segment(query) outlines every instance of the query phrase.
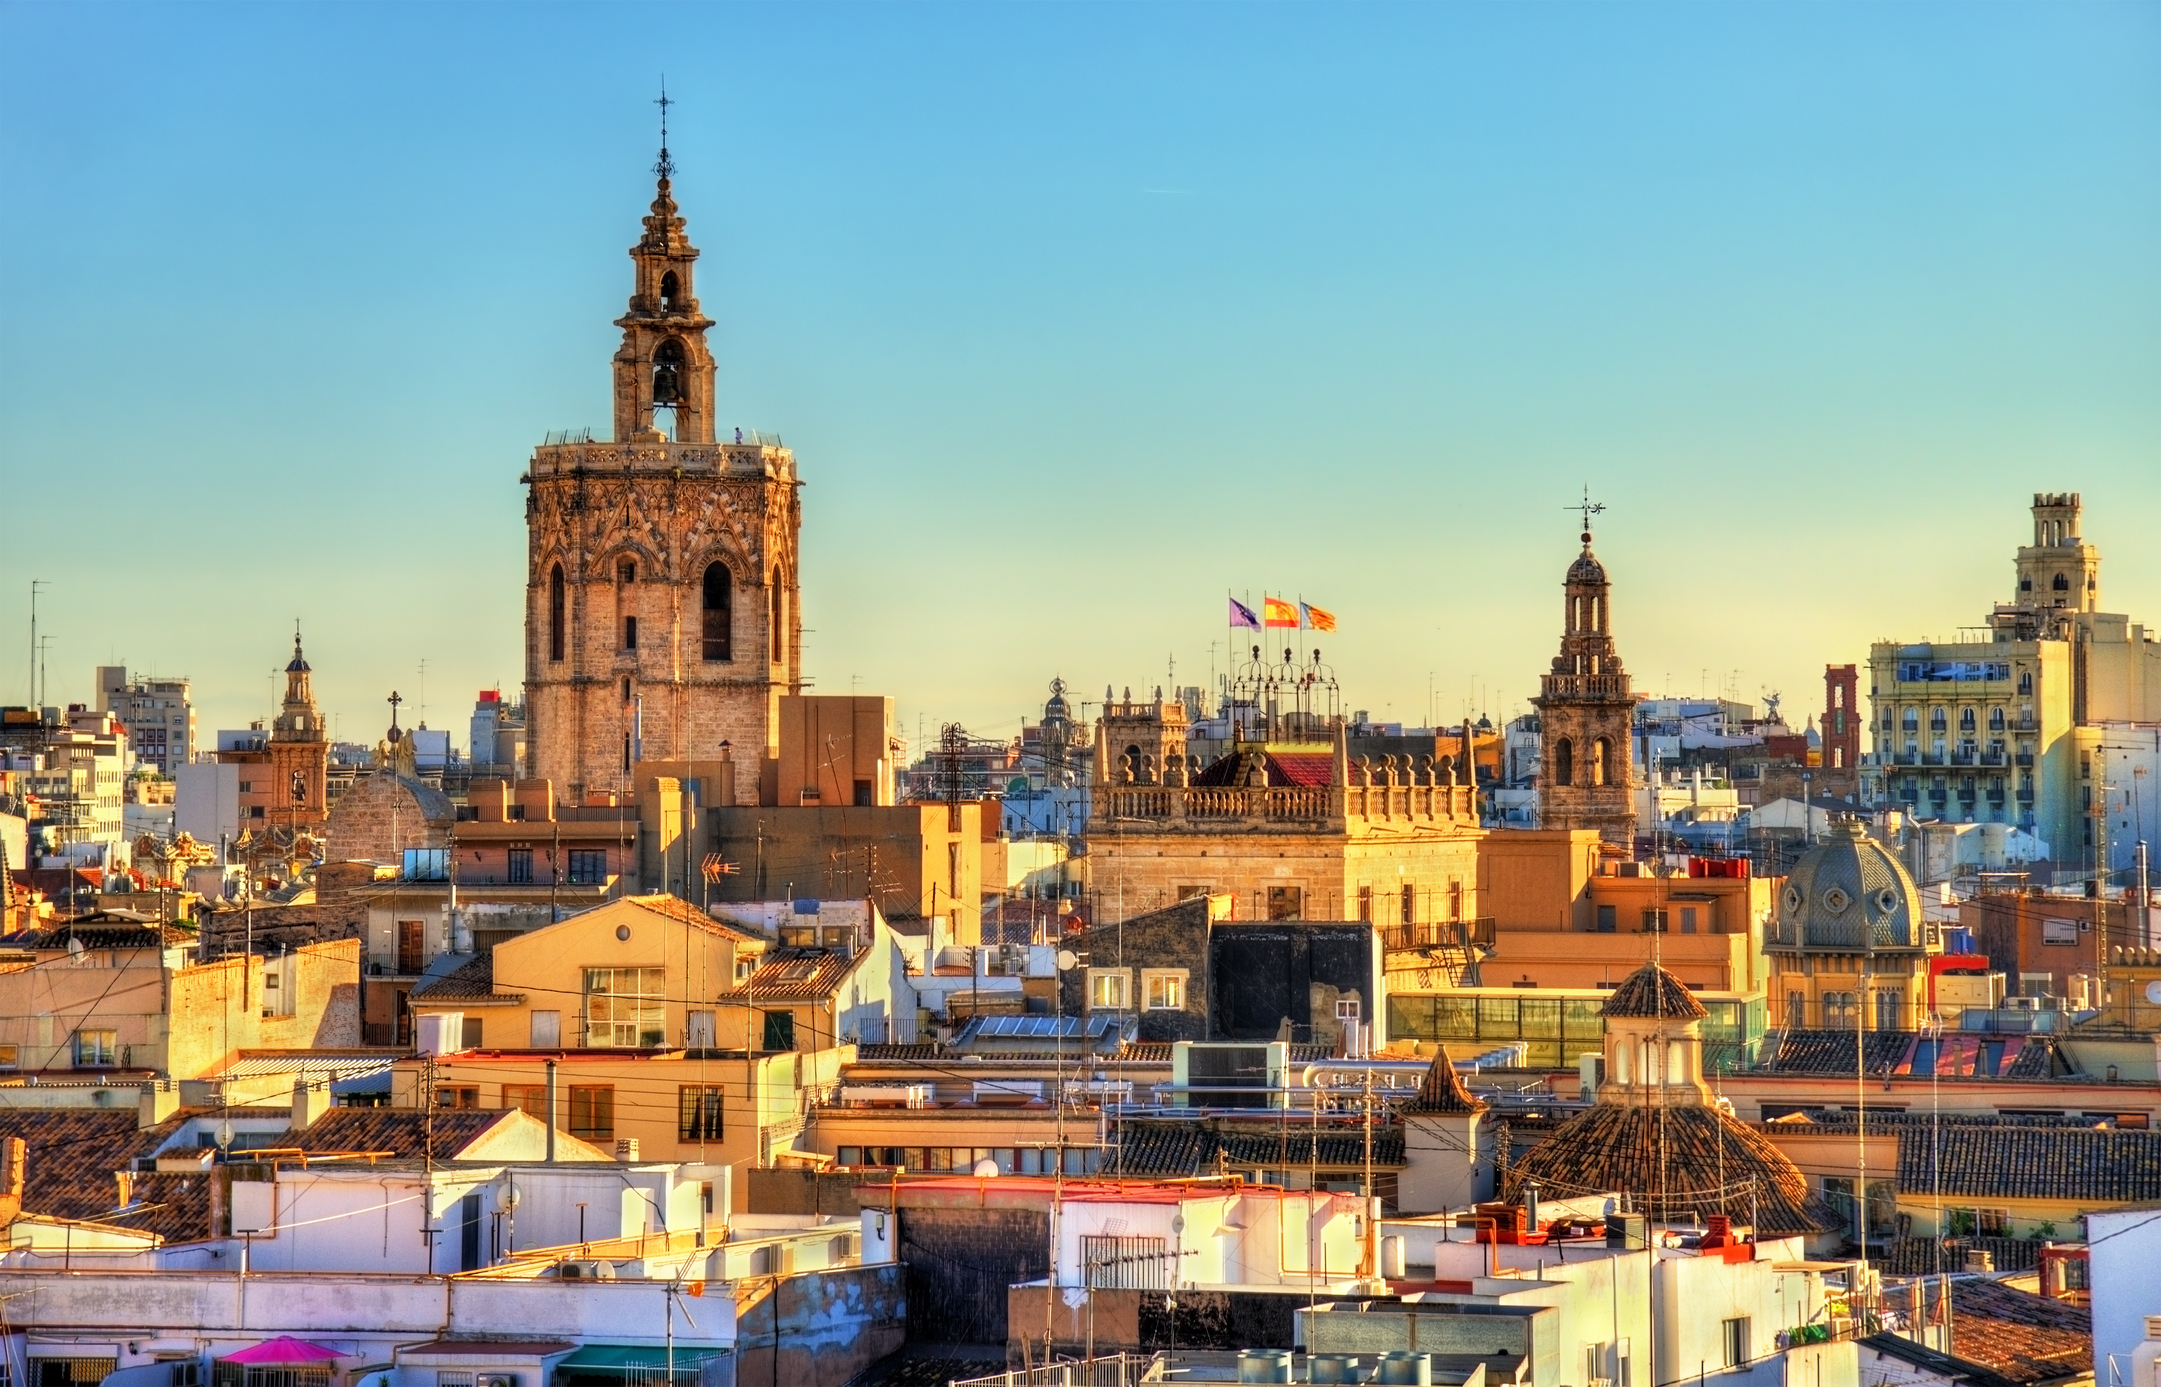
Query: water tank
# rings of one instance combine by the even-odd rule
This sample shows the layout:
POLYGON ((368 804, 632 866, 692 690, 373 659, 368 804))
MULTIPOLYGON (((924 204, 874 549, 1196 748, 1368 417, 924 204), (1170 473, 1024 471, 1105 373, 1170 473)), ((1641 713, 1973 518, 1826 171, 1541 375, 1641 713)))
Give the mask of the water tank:
POLYGON ((1433 1380, 1430 1356, 1424 1353, 1404 1351, 1392 1351, 1382 1355, 1378 1365, 1378 1374, 1374 1380, 1379 1383, 1414 1385, 1418 1387, 1429 1387, 1433 1380))
POLYGON ((1242 1384, 1286 1384, 1292 1382, 1293 1355, 1287 1350, 1248 1350, 1241 1353, 1238 1360, 1238 1382, 1242 1384))

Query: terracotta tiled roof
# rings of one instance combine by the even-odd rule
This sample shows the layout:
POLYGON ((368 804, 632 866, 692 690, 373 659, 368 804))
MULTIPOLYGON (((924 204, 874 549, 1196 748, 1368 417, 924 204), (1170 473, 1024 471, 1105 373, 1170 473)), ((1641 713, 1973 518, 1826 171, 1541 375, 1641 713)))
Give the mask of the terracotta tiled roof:
POLYGON ((1433 1057, 1432 1064, 1421 1083, 1416 1097, 1404 1110, 1410 1113, 1443 1113, 1470 1114, 1484 1111, 1488 1104, 1467 1092, 1445 1049, 1433 1057))
POLYGON ((1680 979, 1654 962, 1644 965, 1626 978, 1605 1001, 1600 1014, 1609 1017, 1638 1018, 1665 1018, 1683 1021, 1704 1018, 1708 1013, 1680 979))
POLYGON ((286 1132, 274 1144, 310 1153, 355 1152, 388 1152, 398 1158, 421 1159, 424 1145, 433 1160, 452 1160, 510 1114, 500 1110, 445 1109, 332 1108, 302 1130, 286 1132))
POLYGON ((858 960, 833 950, 802 947, 786 947, 767 952, 748 980, 731 995, 750 1002, 793 1001, 816 1001, 832 996, 858 960))
POLYGON ((687 923, 738 939, 759 940, 768 938, 755 929, 730 921, 717 918, 676 896, 665 894, 624 897, 631 903, 680 923, 687 923))
POLYGON ((1172 1056, 1172 1046, 1171 1042, 1128 1041, 1116 1052, 1115 1059, 1121 1062, 1160 1064, 1170 1064, 1172 1056))
POLYGON ((32 950, 67 949, 71 940, 79 941, 86 950, 138 949, 153 950, 170 946, 191 945, 197 941, 194 933, 167 926, 86 917, 45 927, 16 931, 0 936, 0 946, 32 950))
POLYGON ((2008 1125, 1944 1125, 1937 1134, 1909 1123, 1899 1143, 1899 1188, 1907 1193, 1935 1192, 1940 1147, 1941 1191, 1946 1196, 2128 1202, 2161 1199, 2161 1131, 2008 1125))
POLYGON ((488 949, 467 963, 438 978, 425 981, 413 988, 411 995, 414 1000, 435 1003, 453 1001, 489 1001, 511 1004, 524 1001, 523 994, 499 993, 494 990, 492 949, 488 949))
MULTIPOLYGON (((1316 1131, 1306 1124, 1288 1128, 1265 1122, 1220 1122, 1154 1121, 1143 1119, 1120 1122, 1106 1154, 1106 1174, 1203 1177, 1225 1166, 1238 1169, 1316 1166, 1335 1169, 1363 1166, 1366 1150, 1363 1130, 1354 1126, 1332 1126, 1316 1131)), ((1400 1125, 1376 1125, 1373 1136, 1373 1162, 1378 1168, 1399 1169, 1406 1163, 1404 1135, 1400 1125)))
POLYGON ((1721 1212, 1770 1234, 1814 1233, 1825 1226, 1800 1169, 1763 1134, 1706 1105, 1648 1108, 1600 1102, 1563 1124, 1506 1172, 1500 1198, 1514 1202, 1531 1180, 1554 1197, 1612 1192, 1633 1195, 1639 1207, 1661 1221, 1721 1212))
MULTIPOLYGON (((1801 1030, 1782 1032, 1773 1056, 1761 1065, 1758 1072, 1842 1076, 1850 1078, 1855 1074, 1856 1038, 1851 1030, 1801 1030)), ((1887 1077, 1907 1056, 1915 1036, 1902 1032, 1866 1032, 1863 1041, 1868 1073, 1887 1077)))
POLYGON ((937 1060, 942 1053, 936 1043, 882 1043, 860 1044, 857 1049, 857 1062, 862 1063, 937 1060))
POLYGON ((117 1171, 125 1170, 136 1157, 150 1154, 172 1136, 184 1119, 174 1117, 147 1129, 139 1128, 137 1110, 132 1104, 121 1110, 37 1109, 0 1109, 0 1137, 22 1137, 26 1146, 24 1210, 69 1219, 101 1219, 118 1205, 117 1171))
MULTIPOLYGON (((1980 1365, 2015 1383, 2038 1384, 2092 1373, 2092 1328, 2090 1310, 1985 1279, 1952 1282, 1953 1342, 1957 1356, 1980 1365)), ((1911 1285, 1886 1289, 1888 1307, 1911 1311, 1911 1285)), ((1923 1310, 1934 1308, 1935 1287, 1925 1290, 1923 1310)))
POLYGON ((101 1215, 99 1221, 134 1231, 157 1234, 169 1243, 198 1242, 217 1235, 210 1225, 210 1175, 206 1173, 145 1173, 133 1177, 133 1202, 128 1211, 101 1215))

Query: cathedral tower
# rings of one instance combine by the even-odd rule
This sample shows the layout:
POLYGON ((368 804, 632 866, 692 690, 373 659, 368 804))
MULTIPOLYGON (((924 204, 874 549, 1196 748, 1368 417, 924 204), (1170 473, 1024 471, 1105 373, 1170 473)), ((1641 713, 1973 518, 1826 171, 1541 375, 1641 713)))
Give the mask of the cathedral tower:
POLYGON ((311 669, 304 657, 300 635, 296 627, 293 655, 286 668, 287 690, 266 744, 272 772, 272 799, 265 818, 271 826, 291 831, 318 830, 327 818, 326 778, 329 741, 322 714, 312 694, 311 669))
POLYGON ((1592 551, 1587 513, 1581 553, 1569 568, 1564 585, 1564 631, 1560 650, 1532 703, 1541 713, 1541 762, 1538 789, 1540 826, 1547 828, 1593 828, 1610 843, 1625 846, 1633 842, 1633 720, 1635 701, 1610 633, 1610 582, 1592 551))
POLYGON ((664 135, 656 193, 639 242, 631 248, 633 286, 613 367, 614 441, 552 440, 535 450, 526 478, 529 557, 526 629, 527 774, 551 780, 562 803, 636 791, 636 761, 733 758, 739 803, 767 802, 777 764, 777 700, 801 688, 797 558, 800 517, 794 459, 776 440, 715 440, 715 367, 692 282, 697 253, 674 201, 664 135))

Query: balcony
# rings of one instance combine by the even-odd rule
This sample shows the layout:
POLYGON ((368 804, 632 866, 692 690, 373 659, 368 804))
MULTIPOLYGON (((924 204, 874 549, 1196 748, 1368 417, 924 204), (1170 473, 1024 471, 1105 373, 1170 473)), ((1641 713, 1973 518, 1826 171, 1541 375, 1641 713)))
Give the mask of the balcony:
POLYGON ((2031 806, 2034 802, 2035 792, 2030 788, 2022 788, 2015 792, 2017 800, 2021 805, 2031 806))
POLYGON ((1976 765, 1979 754, 1970 752, 1956 752, 1950 754, 1948 761, 1949 765, 1970 767, 1976 765))
POLYGON ((2006 754, 2000 751, 1980 752, 1978 763, 1983 766, 1994 766, 1999 767, 2006 764, 2006 754))
POLYGON ((2013 758, 2013 762, 2017 767, 2028 768, 2033 766, 2035 758, 2033 754, 2028 752, 2019 752, 2013 758))

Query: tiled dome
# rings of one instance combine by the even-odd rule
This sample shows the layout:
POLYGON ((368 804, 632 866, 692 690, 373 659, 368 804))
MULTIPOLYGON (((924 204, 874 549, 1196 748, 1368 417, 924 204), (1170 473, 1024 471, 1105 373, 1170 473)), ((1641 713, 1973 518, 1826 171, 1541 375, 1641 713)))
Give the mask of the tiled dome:
POLYGON ((1907 949, 1923 947, 1922 914, 1919 892, 1908 872, 1891 852, 1867 836, 1860 822, 1848 820, 1834 824, 1831 837, 1801 855, 1780 893, 1771 942, 1794 947, 1825 950, 1907 949))

